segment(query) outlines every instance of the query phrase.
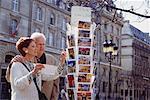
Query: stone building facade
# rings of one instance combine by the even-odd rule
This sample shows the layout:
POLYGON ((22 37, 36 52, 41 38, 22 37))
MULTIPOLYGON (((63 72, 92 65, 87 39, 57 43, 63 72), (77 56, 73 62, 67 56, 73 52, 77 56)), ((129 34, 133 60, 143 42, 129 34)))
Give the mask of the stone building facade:
POLYGON ((122 56, 121 62, 123 69, 124 67, 125 71, 122 75, 123 80, 124 78, 124 83, 122 87, 121 92, 123 100, 127 100, 125 99, 132 100, 149 100, 150 98, 150 74, 149 76, 150 70, 150 38, 149 33, 145 33, 139 30, 133 26, 129 24, 129 21, 126 21, 123 28, 122 37, 122 50, 121 48, 122 56))
MULTIPOLYGON (((122 71, 121 62, 121 35, 123 24, 123 19, 121 14, 117 13, 115 15, 115 10, 106 7, 105 6, 101 12, 100 18, 98 18, 100 26, 99 25, 96 31, 97 41, 97 56, 98 54, 97 63, 97 67, 96 80, 97 82, 96 87, 97 91, 96 93, 99 98, 99 100, 107 100, 108 98, 108 92, 110 91, 110 96, 111 98, 117 100, 119 97, 120 99, 120 75, 122 71), (118 48, 118 55, 112 60, 111 64, 112 69, 110 79, 110 88, 111 90, 109 90, 109 79, 110 63, 108 62, 108 58, 106 57, 104 52, 103 51, 103 44, 105 41, 106 40, 112 40, 114 44, 115 43, 118 48), (114 18, 118 19, 114 21, 113 18, 113 16, 117 16, 114 18)), ((113 5, 113 2, 112 3, 113 5)))
POLYGON ((54 56, 58 59, 59 59, 59 55, 61 51, 61 50, 65 48, 65 41, 66 23, 70 21, 70 8, 68 8, 67 4, 66 4, 60 0, 0 0, 0 75, 0 99, 2 100, 6 100, 10 98, 10 86, 6 81, 4 75, 5 77, 5 72, 9 62, 15 55, 20 54, 16 51, 15 46, 15 44, 19 37, 24 36, 30 36, 33 32, 38 31, 36 32, 41 32, 45 35, 47 39, 46 44, 46 53, 54 56))

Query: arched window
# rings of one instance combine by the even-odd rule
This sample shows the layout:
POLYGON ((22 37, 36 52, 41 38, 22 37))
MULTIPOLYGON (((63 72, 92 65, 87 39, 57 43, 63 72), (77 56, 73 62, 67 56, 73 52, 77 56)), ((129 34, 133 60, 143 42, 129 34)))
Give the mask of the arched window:
POLYGON ((41 8, 39 6, 37 9, 36 19, 40 21, 42 21, 42 13, 43 13, 41 8))
POLYGON ((50 23, 51 25, 55 25, 55 16, 52 12, 50 15, 50 23))
POLYGON ((10 63, 11 59, 15 56, 10 55, 6 55, 5 58, 5 63, 10 63))
POLYGON ((12 9, 13 11, 18 12, 19 10, 19 0, 12 0, 12 9))

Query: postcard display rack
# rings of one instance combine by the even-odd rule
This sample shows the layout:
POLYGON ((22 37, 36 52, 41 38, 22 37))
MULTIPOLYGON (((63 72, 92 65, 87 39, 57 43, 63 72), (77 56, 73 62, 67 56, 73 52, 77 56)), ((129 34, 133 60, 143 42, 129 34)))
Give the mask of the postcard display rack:
POLYGON ((96 51, 95 44, 95 38, 94 31, 96 26, 94 22, 93 24, 91 21, 91 9, 87 7, 85 7, 73 6, 71 10, 71 25, 69 24, 67 24, 67 49, 66 47, 67 55, 67 60, 66 58, 67 64, 67 73, 66 77, 67 81, 66 88, 67 86, 67 99, 70 100, 92 100, 92 98, 94 77, 93 71, 94 73, 96 51))

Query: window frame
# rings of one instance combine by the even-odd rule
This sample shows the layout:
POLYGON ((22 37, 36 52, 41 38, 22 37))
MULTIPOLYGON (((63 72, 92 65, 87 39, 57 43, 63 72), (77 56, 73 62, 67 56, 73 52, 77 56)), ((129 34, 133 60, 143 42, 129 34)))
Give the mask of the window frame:
POLYGON ((41 7, 37 7, 36 14, 36 20, 41 21, 42 21, 43 15, 43 11, 41 7))
POLYGON ((18 20, 15 19, 11 19, 10 26, 10 34, 12 34, 16 35, 18 31, 18 20))
POLYGON ((55 25, 55 22, 56 18, 54 13, 50 13, 50 25, 55 25))
POLYGON ((54 35, 51 31, 50 33, 49 31, 48 36, 47 42, 49 46, 54 46, 54 35), (50 37, 50 35, 51 35, 51 36, 50 37))
POLYGON ((19 12, 20 5, 20 1, 18 0, 12 0, 12 11, 17 12, 19 12))

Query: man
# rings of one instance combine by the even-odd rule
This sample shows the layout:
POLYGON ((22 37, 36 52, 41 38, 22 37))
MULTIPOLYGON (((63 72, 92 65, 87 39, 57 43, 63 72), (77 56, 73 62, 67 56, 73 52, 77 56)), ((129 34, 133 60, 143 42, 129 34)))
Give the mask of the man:
MULTIPOLYGON (((56 65, 56 64, 58 65, 55 58, 54 57, 49 55, 50 56, 44 54, 45 50, 45 47, 46 39, 44 35, 44 34, 36 32, 32 34, 31 37, 31 38, 35 40, 37 47, 37 58, 39 63, 47 64, 51 64, 56 65)), ((58 99, 59 91, 59 78, 53 81, 47 81, 43 82, 42 92, 45 93, 45 94, 49 100, 56 100, 58 99)), ((66 56, 65 52, 62 52, 61 54, 60 61, 59 65, 62 66, 63 66, 65 62, 65 58, 66 56)))

